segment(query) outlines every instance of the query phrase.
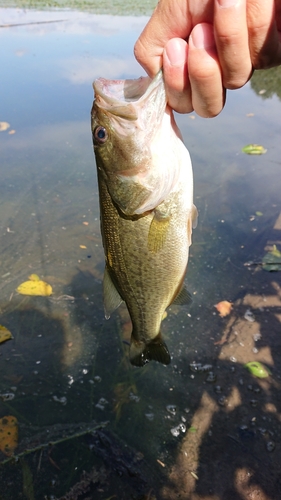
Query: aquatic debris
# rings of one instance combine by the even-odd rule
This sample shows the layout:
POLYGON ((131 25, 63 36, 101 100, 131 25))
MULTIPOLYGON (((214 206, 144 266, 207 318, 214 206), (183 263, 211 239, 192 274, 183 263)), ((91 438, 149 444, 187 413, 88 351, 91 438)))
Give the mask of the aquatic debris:
POLYGON ((197 428, 196 428, 193 426, 191 426, 188 430, 188 432, 193 433, 197 432, 197 428))
POLYGON ((167 411, 174 416, 175 414, 176 416, 177 409, 176 405, 167 405, 166 408, 167 411))
POLYGON ((98 402, 95 406, 97 408, 101 410, 104 410, 105 409, 105 405, 109 403, 108 402, 105 398, 101 397, 98 402))
POLYGON ((233 304, 230 302, 225 300, 218 303, 214 306, 217 310, 219 313, 220 317, 224 317, 230 314, 231 311, 233 307, 233 304))
POLYGON ((251 361, 253 362, 249 362, 244 365, 250 372, 252 375, 258 378, 264 378, 268 377, 271 373, 269 369, 267 368, 261 363, 257 361, 251 361))
POLYGON ((59 403, 63 405, 66 405, 67 401, 67 398, 64 396, 60 397, 60 398, 54 395, 53 398, 54 401, 59 403))
POLYGON ((154 413, 150 412, 152 413, 145 413, 145 417, 150 421, 153 421, 154 419, 154 413))
POLYGON ((123 405, 127 404, 131 401, 138 403, 140 398, 137 394, 137 390, 135 384, 129 384, 125 382, 119 382, 114 388, 115 404, 113 409, 116 414, 116 418, 119 419, 122 411, 123 405))
POLYGON ((5 131, 9 128, 10 128, 10 124, 7 122, 0 122, 0 132, 5 131))
POLYGON ((4 326, 0 325, 0 344, 8 340, 13 338, 11 332, 4 326))
POLYGON ((15 449, 18 445, 18 423, 16 417, 12 416, 5 416, 0 419, 0 449, 5 455, 10 456, 12 455, 15 449))
POLYGON ((249 144, 242 148, 242 152, 243 152, 250 155, 259 155, 264 154, 268 151, 263 146, 256 144, 249 144))
POLYGON ((281 269, 281 253, 274 244, 272 250, 265 255, 262 260, 262 268, 265 270, 270 272, 275 271, 280 271, 281 269))
POLYGON ((52 289, 51 285, 41 280, 40 279, 38 275, 34 274, 33 274, 29 276, 28 281, 26 281, 22 283, 17 287, 16 291, 21 294, 25 295, 38 296, 48 296, 52 294, 52 289))
POLYGON ((221 406, 226 406, 228 403, 228 401, 225 395, 222 395, 218 400, 218 404, 221 406))
POLYGON ((215 373, 211 371, 210 371, 207 376, 206 379, 207 382, 212 383, 216 381, 217 377, 215 373))
POLYGON ((158 458, 157 461, 156 459, 157 463, 159 463, 163 468, 167 466, 160 460, 158 458))
POLYGON ((252 322, 254 322, 255 321, 255 317, 253 313, 249 310, 251 309, 247 309, 244 315, 244 317, 247 321, 252 322))
POLYGON ((185 424, 181 423, 179 425, 169 430, 174 437, 177 437, 181 434, 179 433, 184 433, 186 432, 186 428, 185 424))
POLYGON ((273 441, 269 441, 268 443, 267 441, 266 447, 267 451, 272 452, 275 448, 275 443, 273 441))
POLYGON ((202 372, 208 372, 212 370, 212 366, 211 364, 207 364, 197 363, 194 361, 189 364, 189 366, 191 371, 195 373, 202 372))
POLYGON ((2 393, 0 394, 0 398, 4 401, 10 401, 14 399, 15 395, 13 392, 5 392, 7 393, 2 393))
POLYGON ((27 462, 23 459, 20 460, 20 461, 22 469, 23 487, 23 492, 25 497, 29 500, 34 500, 34 495, 33 478, 32 473, 27 462))
POLYGON ((253 334, 253 340, 256 342, 258 342, 262 337, 261 333, 257 332, 258 333, 253 334))
POLYGON ((193 478, 197 480, 200 478, 192 471, 190 471, 190 473, 193 477, 193 478))

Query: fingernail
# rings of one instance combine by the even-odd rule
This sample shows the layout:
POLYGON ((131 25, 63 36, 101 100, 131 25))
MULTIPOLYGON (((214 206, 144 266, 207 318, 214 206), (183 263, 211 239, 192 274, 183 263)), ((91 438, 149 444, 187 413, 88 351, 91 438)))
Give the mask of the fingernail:
POLYGON ((217 0, 219 5, 221 6, 219 7, 224 7, 226 8, 235 6, 238 2, 240 0, 236 1, 238 0, 217 0))
POLYGON ((180 39, 171 39, 166 45, 164 50, 168 60, 171 66, 181 66, 185 63, 186 59, 186 45, 184 41, 180 39))
POLYGON ((199 24, 194 27, 190 36, 189 42, 191 41, 195 48, 200 49, 213 47, 215 45, 214 38, 213 29, 212 25, 205 23, 201 23, 203 24, 199 24))

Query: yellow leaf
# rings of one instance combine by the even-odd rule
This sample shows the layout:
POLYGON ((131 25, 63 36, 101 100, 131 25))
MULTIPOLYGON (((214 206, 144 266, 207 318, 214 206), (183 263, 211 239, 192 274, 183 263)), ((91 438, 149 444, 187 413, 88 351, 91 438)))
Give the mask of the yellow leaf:
POLYGON ((36 281, 40 281, 40 277, 36 274, 31 274, 28 278, 29 280, 36 281))
POLYGON ((227 316, 231 311, 233 306, 231 302, 227 301, 222 301, 220 302, 214 306, 218 311, 220 316, 223 317, 227 316))
POLYGON ((10 127, 10 124, 7 122, 0 122, 0 132, 5 131, 10 127))
POLYGON ((10 331, 4 326, 0 325, 0 344, 12 338, 12 335, 10 331))
POLYGON ((242 148, 242 150, 243 152, 250 155, 259 155, 264 154, 268 151, 262 145, 254 144, 249 144, 242 148))
POLYGON ((25 295, 40 296, 48 296, 52 294, 52 289, 51 285, 41 280, 40 279, 36 274, 32 274, 29 278, 29 281, 24 282, 17 287, 16 291, 21 294, 25 295))
POLYGON ((80 245, 78 246, 82 249, 86 249, 87 247, 84 245, 80 245))
POLYGON ((0 419, 0 449, 5 455, 10 456, 12 455, 14 451, 18 444, 18 423, 16 417, 12 416, 6 416, 0 419))

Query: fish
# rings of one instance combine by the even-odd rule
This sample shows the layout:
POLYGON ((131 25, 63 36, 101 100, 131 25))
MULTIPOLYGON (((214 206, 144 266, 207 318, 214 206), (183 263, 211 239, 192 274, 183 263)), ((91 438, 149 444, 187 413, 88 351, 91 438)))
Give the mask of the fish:
POLYGON ((131 317, 132 329, 129 355, 131 364, 140 367, 153 359, 167 366, 172 359, 161 332, 161 322, 167 308, 173 303, 190 303, 191 297, 184 284, 192 232, 197 223, 197 210, 193 202, 193 176, 191 159, 175 121, 172 109, 168 106, 162 70, 153 79, 144 76, 137 79, 111 80, 99 78, 93 82, 94 100, 91 113, 91 124, 94 152, 96 160, 99 195, 101 232, 105 257, 105 268, 103 282, 103 291, 105 316, 107 320, 124 301, 131 317))

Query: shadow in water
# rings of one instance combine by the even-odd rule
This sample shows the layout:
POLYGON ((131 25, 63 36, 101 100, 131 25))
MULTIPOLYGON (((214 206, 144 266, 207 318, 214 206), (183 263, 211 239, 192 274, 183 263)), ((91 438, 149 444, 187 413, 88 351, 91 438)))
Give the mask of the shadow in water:
MULTIPOLYGON (((99 272, 80 269, 64 291, 71 301, 58 301, 42 298, 25 299, 12 310, 10 305, 3 306, 0 321, 13 332, 14 341, 1 346, 2 357, 1 370, 2 376, 1 393, 10 386, 16 387, 14 400, 1 402, 1 415, 15 414, 19 422, 20 442, 16 453, 24 453, 16 466, 10 462, 1 468, 1 476, 7 486, 7 493, 1 493, 1 499, 8 500, 31 484, 27 498, 68 498, 80 500, 87 498, 104 499, 113 494, 124 500, 149 498, 166 499, 186 498, 192 500, 198 499, 242 500, 252 498, 278 500, 280 488, 280 469, 278 457, 280 453, 280 330, 281 308, 279 274, 261 273, 247 275, 248 287, 237 294, 231 316, 222 319, 201 310, 201 323, 190 324, 185 342, 178 326, 187 319, 185 310, 171 309, 163 326, 174 359, 168 368, 153 362, 141 369, 131 367, 128 360, 127 344, 122 343, 128 328, 128 318, 122 309, 108 321, 104 321, 99 272), (255 379, 243 365, 254 358, 270 367, 272 374, 266 379, 255 379), (259 280, 264 282, 266 293, 259 295, 254 292, 259 280), (176 436, 174 430, 181 422, 188 430, 176 436), (245 314, 250 308, 255 321, 247 321, 245 314), (196 361, 203 369, 194 369, 194 356, 197 351, 196 361), (25 456, 25 449, 36 449, 25 456)), ((191 308, 192 317, 197 317, 200 309, 196 303, 191 308)))
MULTIPOLYGON (((226 322, 221 340, 217 342, 221 347, 217 357, 212 360, 212 371, 205 373, 199 371, 195 374, 197 395, 191 394, 193 412, 187 416, 190 430, 183 439, 176 453, 177 457, 169 475, 170 483, 162 489, 163 498, 174 499, 178 498, 199 499, 243 500, 246 498, 276 500, 280 498, 281 485, 280 478, 281 467, 278 458, 281 449, 280 434, 281 426, 280 379, 281 367, 280 344, 281 300, 280 287, 274 279, 267 293, 261 296, 257 295, 245 294, 234 303, 234 310, 230 319, 220 320, 226 322), (259 379, 250 374, 243 363, 236 361, 237 352, 245 362, 256 360, 262 361, 272 372, 267 378, 259 379), (253 322, 245 320, 250 308, 253 322)), ((184 362, 178 367, 183 377, 191 377, 184 362)), ((201 362, 211 362, 209 356, 201 362)))

